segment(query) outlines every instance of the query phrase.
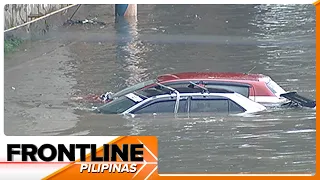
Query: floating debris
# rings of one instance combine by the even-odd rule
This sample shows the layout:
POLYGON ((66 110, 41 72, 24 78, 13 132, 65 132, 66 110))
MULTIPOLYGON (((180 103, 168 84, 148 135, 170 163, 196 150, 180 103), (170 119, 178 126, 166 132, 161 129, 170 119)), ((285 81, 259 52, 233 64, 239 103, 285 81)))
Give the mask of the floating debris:
POLYGON ((99 21, 95 20, 97 19, 96 18, 89 20, 90 19, 78 20, 71 20, 71 19, 66 21, 64 24, 64 25, 68 25, 83 24, 87 24, 102 25, 106 25, 106 23, 99 21))

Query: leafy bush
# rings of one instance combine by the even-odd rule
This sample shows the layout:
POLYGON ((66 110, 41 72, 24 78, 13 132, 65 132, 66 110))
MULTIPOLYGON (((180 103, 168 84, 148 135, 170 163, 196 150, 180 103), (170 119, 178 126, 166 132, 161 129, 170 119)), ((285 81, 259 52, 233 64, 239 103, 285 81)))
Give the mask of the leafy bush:
POLYGON ((4 43, 4 53, 6 53, 14 51, 22 42, 22 40, 17 38, 13 38, 11 39, 5 40, 4 43))

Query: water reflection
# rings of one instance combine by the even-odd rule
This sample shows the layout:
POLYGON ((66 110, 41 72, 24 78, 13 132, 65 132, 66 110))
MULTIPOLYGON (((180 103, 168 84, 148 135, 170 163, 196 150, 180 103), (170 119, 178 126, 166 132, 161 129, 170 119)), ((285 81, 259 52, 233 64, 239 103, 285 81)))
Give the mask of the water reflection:
POLYGON ((116 62, 121 63, 125 74, 126 74, 125 79, 125 85, 130 86, 143 81, 147 76, 148 74, 146 73, 147 69, 142 66, 145 61, 140 55, 144 53, 147 49, 143 49, 138 46, 142 43, 139 40, 139 36, 137 26, 137 17, 117 17, 115 23, 116 34, 117 38, 116 53, 116 62))
MULTIPOLYGON (((306 90, 300 89, 307 80, 315 81, 315 16, 315 8, 307 5, 256 5, 254 7, 257 11, 249 24, 256 27, 260 30, 254 33, 254 39, 255 39, 261 42, 258 47, 265 50, 264 58, 253 62, 265 67, 262 72, 270 75, 279 82, 279 84, 289 90, 297 90, 310 97, 314 97, 316 93, 306 90), (291 71, 285 72, 278 68, 289 68, 290 67, 291 71), (308 72, 302 72, 301 68, 308 68, 308 72), (304 79, 304 81, 299 81, 299 79, 304 79)), ((313 88, 315 85, 313 82, 312 84, 313 88)))

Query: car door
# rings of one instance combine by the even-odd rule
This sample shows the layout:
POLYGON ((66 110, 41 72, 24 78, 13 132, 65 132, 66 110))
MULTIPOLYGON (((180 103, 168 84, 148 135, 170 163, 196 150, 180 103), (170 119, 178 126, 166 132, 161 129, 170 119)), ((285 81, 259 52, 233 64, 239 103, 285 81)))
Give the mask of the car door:
MULTIPOLYGON (((174 113, 175 105, 176 101, 176 97, 166 97, 164 98, 158 98, 154 99, 147 103, 143 105, 142 105, 131 112, 133 114, 163 114, 174 113)), ((183 113, 187 112, 187 98, 185 97, 181 97, 179 101, 179 104, 178 113, 183 113)))

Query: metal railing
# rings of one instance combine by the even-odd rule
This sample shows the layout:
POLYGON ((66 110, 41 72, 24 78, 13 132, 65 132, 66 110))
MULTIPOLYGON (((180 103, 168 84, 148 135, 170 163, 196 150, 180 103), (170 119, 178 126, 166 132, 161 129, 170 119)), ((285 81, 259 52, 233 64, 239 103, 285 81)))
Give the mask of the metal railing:
POLYGON ((201 89, 205 92, 209 93, 209 90, 206 88, 195 83, 191 81, 189 81, 189 83, 195 86, 200 88, 201 89))
POLYGON ((180 92, 175 89, 168 86, 166 86, 160 83, 155 83, 158 85, 169 90, 173 91, 176 95, 176 99, 174 113, 176 114, 178 112, 179 106, 180 96, 180 92))

